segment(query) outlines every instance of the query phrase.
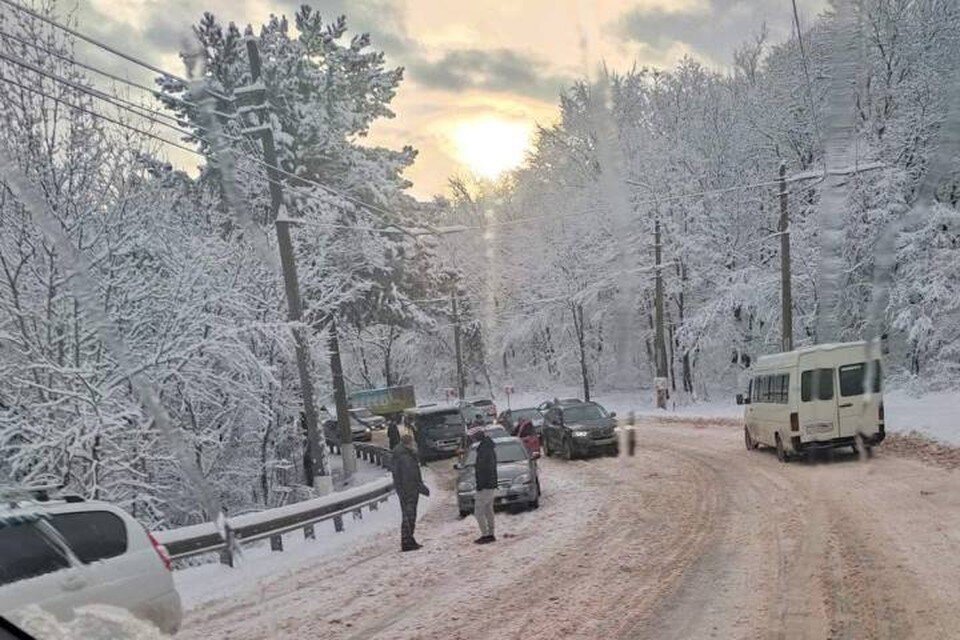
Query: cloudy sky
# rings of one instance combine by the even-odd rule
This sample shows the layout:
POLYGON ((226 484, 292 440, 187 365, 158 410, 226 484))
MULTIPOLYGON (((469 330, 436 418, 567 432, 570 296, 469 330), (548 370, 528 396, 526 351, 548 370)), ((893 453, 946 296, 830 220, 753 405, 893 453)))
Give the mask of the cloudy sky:
MULTIPOLYGON (((792 0, 480 0, 466 3, 456 0, 313 0, 310 4, 327 16, 346 15, 351 29, 371 33, 374 46, 387 52, 389 64, 406 67, 405 81, 393 105, 398 117, 375 126, 372 141, 394 147, 409 143, 421 151, 417 164, 407 174, 414 183, 414 194, 423 198, 445 191, 446 179, 453 174, 491 176, 522 161, 534 124, 554 121, 558 94, 567 83, 596 69, 601 62, 619 70, 637 64, 668 68, 687 54, 718 70, 729 66, 734 48, 766 25, 774 42, 788 37, 792 26, 792 0)), ((211 11, 223 21, 260 25, 271 13, 292 15, 303 0, 79 0, 79 27, 166 69, 183 71, 177 53, 203 11, 211 11)), ((801 23, 807 26, 825 6, 827 0, 798 0, 801 23)))

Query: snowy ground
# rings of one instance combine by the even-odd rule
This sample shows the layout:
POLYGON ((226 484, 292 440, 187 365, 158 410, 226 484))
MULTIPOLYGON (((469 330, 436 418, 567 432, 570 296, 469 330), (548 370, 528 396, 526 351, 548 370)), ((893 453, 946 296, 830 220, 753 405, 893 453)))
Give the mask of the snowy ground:
POLYGON ((190 611, 180 637, 201 640, 264 640, 276 638, 381 639, 594 638, 929 638, 952 637, 960 622, 954 596, 960 573, 960 539, 950 533, 960 527, 959 479, 953 472, 879 451, 873 460, 862 462, 849 453, 790 465, 781 464, 770 451, 745 451, 738 431, 652 421, 640 431, 637 458, 542 461, 543 498, 540 510, 497 516, 497 543, 488 547, 475 546, 476 522, 456 518, 452 471, 446 463, 433 463, 431 510, 417 526, 424 550, 401 555, 393 532, 368 537, 344 552, 306 560, 302 566, 190 611))

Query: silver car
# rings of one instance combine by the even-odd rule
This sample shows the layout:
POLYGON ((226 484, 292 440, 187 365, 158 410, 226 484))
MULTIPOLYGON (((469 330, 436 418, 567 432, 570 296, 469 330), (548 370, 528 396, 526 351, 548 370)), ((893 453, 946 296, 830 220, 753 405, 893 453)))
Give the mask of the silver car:
MULTIPOLYGON (((538 508, 541 493, 537 465, 538 453, 530 455, 519 438, 508 436, 493 438, 497 460, 498 487, 495 500, 495 506, 511 505, 521 505, 534 509, 538 508)), ((476 492, 475 477, 475 466, 478 442, 472 445, 465 459, 453 466, 458 471, 457 496, 459 513, 462 518, 473 512, 476 492)))

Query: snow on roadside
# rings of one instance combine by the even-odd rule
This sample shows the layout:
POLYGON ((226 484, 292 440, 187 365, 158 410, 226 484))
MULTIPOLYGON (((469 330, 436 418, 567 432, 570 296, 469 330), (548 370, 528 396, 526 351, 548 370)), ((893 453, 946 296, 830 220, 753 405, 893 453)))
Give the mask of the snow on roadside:
POLYGON ((950 391, 929 393, 921 396, 914 396, 902 390, 891 390, 884 393, 885 417, 888 429, 892 432, 903 433, 915 432, 939 442, 956 446, 960 444, 960 391, 950 391))
MULTIPOLYGON (((399 534, 400 510, 395 494, 390 494, 389 500, 375 511, 364 508, 361 520, 350 515, 344 516, 344 532, 336 533, 332 520, 315 524, 315 540, 305 540, 301 529, 283 535, 283 552, 272 552, 268 540, 243 547, 243 555, 237 559, 235 569, 214 563, 174 571, 174 581, 181 598, 184 610, 188 611, 211 601, 229 597, 242 591, 259 588, 266 583, 292 575, 334 554, 340 553, 379 535, 399 534)), ((438 501, 426 498, 420 502, 420 517, 424 515, 438 501)), ((424 469, 425 479, 430 486, 436 486, 429 470, 424 469)))

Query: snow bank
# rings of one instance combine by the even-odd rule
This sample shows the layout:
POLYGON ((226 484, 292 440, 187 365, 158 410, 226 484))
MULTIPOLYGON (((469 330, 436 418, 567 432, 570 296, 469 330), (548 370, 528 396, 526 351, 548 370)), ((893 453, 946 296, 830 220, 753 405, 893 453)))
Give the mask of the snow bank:
POLYGON ((919 396, 914 396, 902 390, 892 390, 884 393, 885 416, 888 431, 902 433, 916 432, 938 441, 953 445, 960 445, 960 391, 935 392, 919 396))
POLYGON ((151 624, 139 619, 126 610, 104 605, 89 605, 76 608, 73 618, 68 622, 64 622, 36 606, 26 607, 10 617, 20 628, 38 639, 47 640, 161 640, 168 637, 151 624))

